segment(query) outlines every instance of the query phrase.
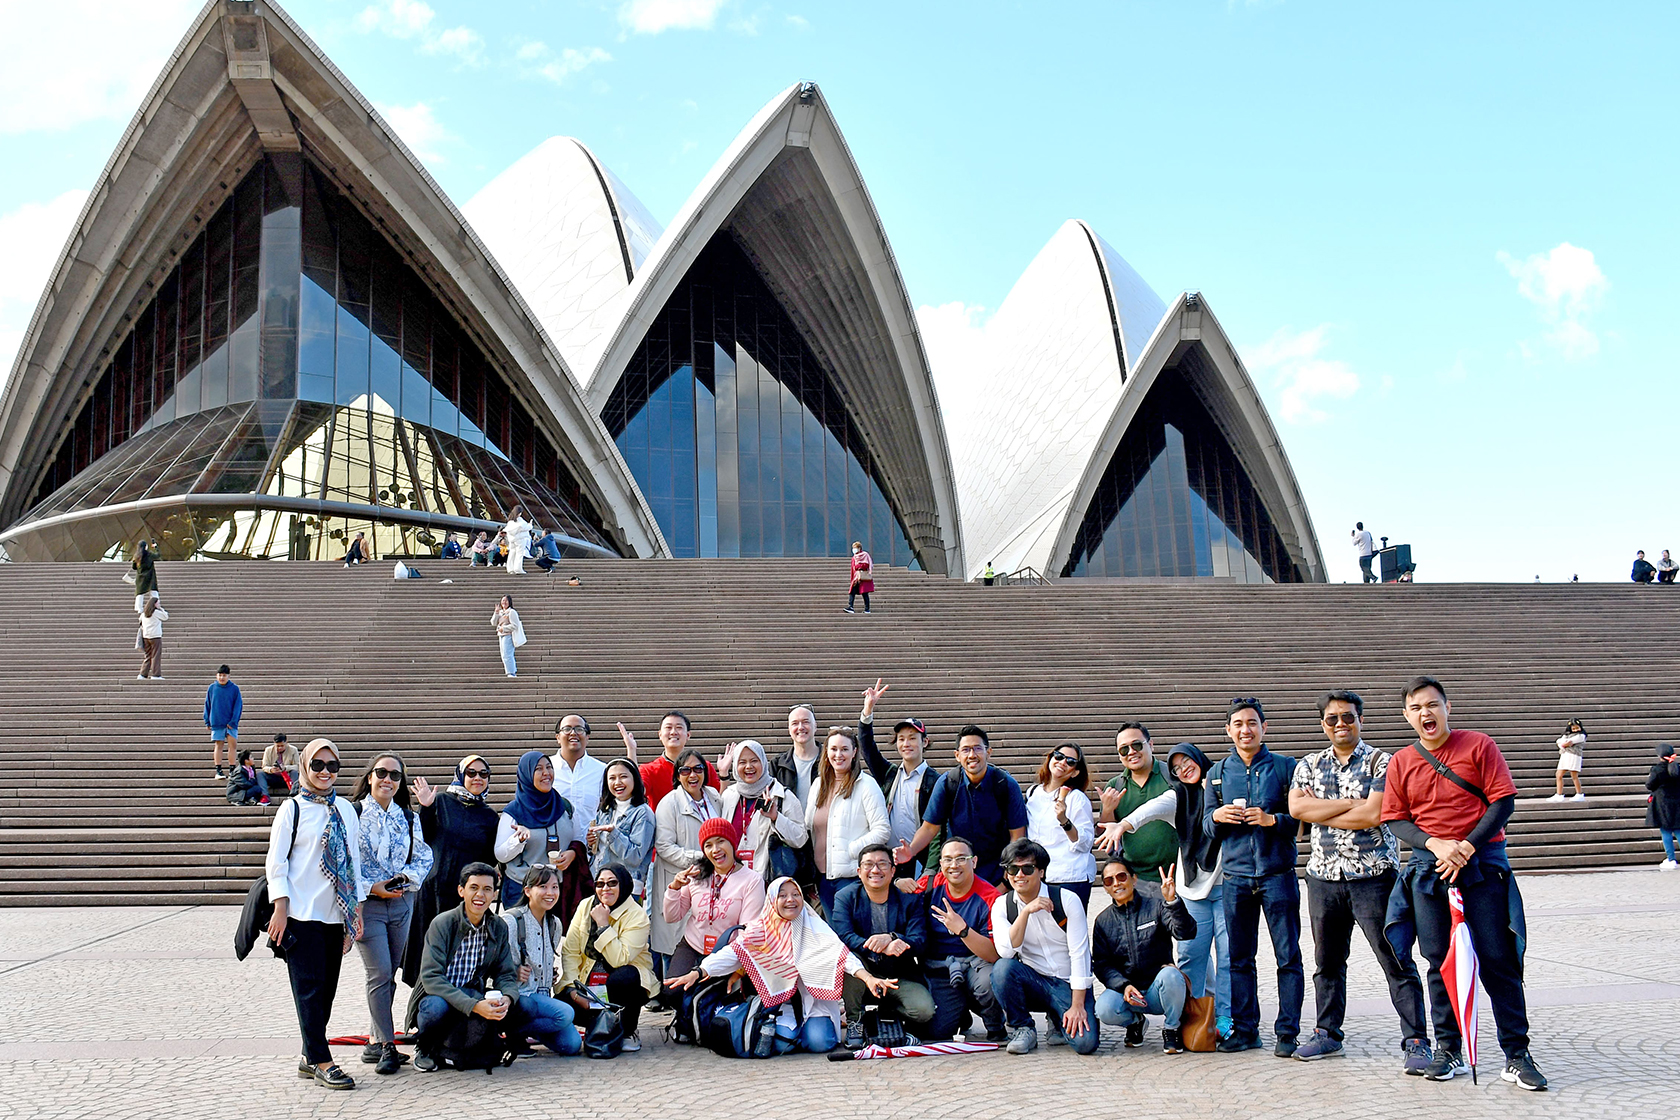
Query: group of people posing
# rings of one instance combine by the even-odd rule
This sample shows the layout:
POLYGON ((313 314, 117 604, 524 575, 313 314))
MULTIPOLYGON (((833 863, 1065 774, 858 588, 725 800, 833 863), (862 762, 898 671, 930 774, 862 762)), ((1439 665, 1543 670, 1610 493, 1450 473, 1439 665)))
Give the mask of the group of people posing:
POLYGON ((1160 1017, 1162 1050, 1183 1051, 1186 1010, 1211 1005, 1219 1052, 1262 1047, 1256 952, 1263 917, 1278 966, 1273 1054, 1307 1062, 1341 1055, 1352 930, 1361 928, 1389 984, 1404 1072, 1446 1082, 1469 1071, 1442 966, 1452 937, 1448 894, 1455 891, 1479 952, 1509 1081, 1526 1090, 1547 1087, 1531 1055, 1521 974, 1522 908, 1503 843, 1516 792, 1503 756, 1487 735, 1449 728, 1451 706, 1441 682, 1420 676, 1404 689, 1403 708, 1418 740, 1392 757, 1362 741, 1363 699, 1336 689, 1318 703, 1327 747, 1298 761, 1268 750, 1262 701, 1238 697, 1223 715, 1232 750, 1217 761, 1187 742, 1159 756, 1146 726, 1128 721, 1115 737, 1122 773, 1095 791, 1085 751, 1072 741, 1049 748, 1028 788, 990 761, 989 734, 973 724, 957 730, 952 770, 932 767, 927 726, 913 717, 895 723, 890 761, 876 744, 875 709, 889 685, 865 688, 858 724, 819 734, 810 705, 788 712, 788 747, 774 754, 755 739, 731 744, 714 764, 691 745, 689 718, 673 710, 660 720, 660 755, 639 765, 636 738, 619 723, 624 755, 602 761, 589 753, 589 721, 569 713, 556 726, 557 751, 522 755, 513 799, 498 811, 487 803, 492 764, 470 754, 440 790, 388 752, 370 760, 348 800, 334 795, 340 748, 319 738, 300 752, 300 793, 275 816, 267 864, 271 941, 285 952, 304 1043, 299 1073, 334 1089, 354 1086, 328 1050, 326 1028, 342 955, 358 947, 365 967, 371 1028, 362 1060, 391 1075, 410 1059, 397 1048, 392 1008, 398 971, 413 990, 406 1016, 422 1072, 448 1064, 445 1042, 471 1026, 503 1032, 516 1050, 533 1043, 574 1055, 603 1006, 620 1011, 625 1051, 637 1051, 644 1007, 678 1008, 697 985, 725 976, 751 986, 790 1049, 861 1048, 882 1020, 926 1041, 969 1035, 1026 1055, 1043 1042, 1092 1054, 1102 1025, 1122 1029, 1126 1048, 1144 1044, 1148 1016, 1160 1017), (1302 1038, 1304 987, 1296 834, 1302 822, 1312 826, 1306 880, 1315 954, 1316 1023, 1302 1038), (1412 946, 1428 960, 1429 1019, 1412 946))

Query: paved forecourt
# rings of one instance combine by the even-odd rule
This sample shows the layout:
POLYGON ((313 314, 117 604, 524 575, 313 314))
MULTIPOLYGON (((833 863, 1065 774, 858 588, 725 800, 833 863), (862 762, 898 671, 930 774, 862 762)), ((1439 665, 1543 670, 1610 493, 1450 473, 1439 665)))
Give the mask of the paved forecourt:
MULTIPOLYGON (((1275 1059, 1268 1049, 1236 1055, 1162 1055, 1155 1019, 1142 1049, 1127 1051, 1107 1028, 1098 1054, 1084 1059, 1058 1047, 1023 1057, 994 1054, 838 1064, 804 1054, 761 1062, 731 1060, 662 1040, 663 1014, 643 1018, 644 1052, 605 1062, 538 1056, 497 1072, 376 1075, 347 1047, 336 1055, 359 1082, 355 1092, 331 1092, 294 1076, 299 1043, 283 966, 263 949, 242 963, 230 951, 237 910, 227 907, 10 909, 0 918, 0 1117, 409 1117, 492 1118, 556 1116, 962 1118, 1050 1116, 1411 1118, 1528 1117, 1646 1118, 1672 1114, 1680 1097, 1680 993, 1672 965, 1673 931, 1680 920, 1680 876, 1645 871, 1521 878, 1531 930, 1527 962, 1534 1054, 1553 1084, 1550 1093, 1526 1094, 1498 1080, 1502 1066, 1491 1018, 1484 1010, 1481 1083, 1434 1084, 1399 1073, 1398 1026, 1370 952, 1356 936, 1350 981, 1347 1058, 1309 1064, 1275 1059)), ((347 957, 332 1023, 334 1035, 366 1030, 360 959, 347 957)), ((1275 990, 1263 955, 1261 989, 1268 1024, 1275 990)), ((1309 979, 1305 1020, 1312 1020, 1310 936, 1303 939, 1309 979)))

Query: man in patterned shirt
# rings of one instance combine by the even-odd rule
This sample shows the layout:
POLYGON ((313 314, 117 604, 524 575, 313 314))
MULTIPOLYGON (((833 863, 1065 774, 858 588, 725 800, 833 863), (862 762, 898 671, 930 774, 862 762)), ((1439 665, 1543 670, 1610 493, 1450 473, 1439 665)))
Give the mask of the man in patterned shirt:
POLYGON ((1322 726, 1331 746, 1301 759, 1295 770, 1289 796, 1289 814, 1312 825, 1307 877, 1310 916, 1316 952, 1315 990, 1317 1010, 1315 1035, 1296 1050, 1295 1059, 1309 1061, 1342 1055, 1348 957, 1355 923, 1362 929, 1387 979, 1391 1000, 1401 1020, 1405 1073, 1421 1076, 1431 1060, 1420 976, 1411 958, 1399 959, 1383 933, 1387 903, 1398 873, 1397 842, 1379 821, 1390 756, 1361 740, 1362 698, 1353 691, 1333 690, 1319 700, 1322 726))

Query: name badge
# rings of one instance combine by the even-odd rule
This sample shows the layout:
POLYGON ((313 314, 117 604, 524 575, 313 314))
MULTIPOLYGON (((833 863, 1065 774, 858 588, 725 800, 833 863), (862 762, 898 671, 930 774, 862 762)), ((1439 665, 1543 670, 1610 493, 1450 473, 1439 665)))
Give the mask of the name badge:
POLYGON ((708 955, 713 954, 717 941, 717 935, 713 934, 708 934, 703 938, 704 952, 708 955))
POLYGON ((742 863, 750 867, 753 863, 755 849, 738 849, 737 854, 738 860, 742 863))

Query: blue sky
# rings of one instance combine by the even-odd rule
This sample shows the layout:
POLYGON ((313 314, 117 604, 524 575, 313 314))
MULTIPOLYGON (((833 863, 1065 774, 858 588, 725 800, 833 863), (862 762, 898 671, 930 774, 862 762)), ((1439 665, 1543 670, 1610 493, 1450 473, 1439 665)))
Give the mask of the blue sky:
MULTIPOLYGON (((1354 520, 1414 546, 1421 579, 1624 580, 1635 548, 1680 550, 1671 466, 1678 369, 1668 338, 1676 301, 1676 66, 1680 5, 1236 3, 829 3, 674 0, 472 4, 438 0, 297 0, 285 7, 382 111, 458 203, 549 135, 580 136, 665 221, 757 109, 791 81, 819 81, 853 149, 922 317, 934 359, 960 351, 1063 219, 1084 217, 1164 296, 1200 289, 1238 345, 1266 400, 1304 491, 1334 580, 1358 577, 1347 534, 1354 520)), ((198 4, 0 3, 0 266, 0 365, 7 367, 75 212, 198 4)))

